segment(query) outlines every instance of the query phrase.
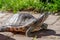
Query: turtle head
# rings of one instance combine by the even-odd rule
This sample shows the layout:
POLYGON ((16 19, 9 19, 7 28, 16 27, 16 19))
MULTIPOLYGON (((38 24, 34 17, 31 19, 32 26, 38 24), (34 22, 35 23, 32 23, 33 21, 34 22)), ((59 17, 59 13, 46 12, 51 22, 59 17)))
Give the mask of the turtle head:
POLYGON ((47 18, 51 13, 49 12, 44 12, 46 13, 42 13, 37 20, 38 25, 39 24, 42 24, 47 18))

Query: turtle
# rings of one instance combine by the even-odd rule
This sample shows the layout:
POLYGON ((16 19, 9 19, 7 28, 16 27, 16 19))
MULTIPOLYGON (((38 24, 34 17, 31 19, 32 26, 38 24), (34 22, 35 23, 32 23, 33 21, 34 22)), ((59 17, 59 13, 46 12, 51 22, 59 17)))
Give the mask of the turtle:
POLYGON ((0 26, 0 31, 4 31, 5 33, 5 31, 14 32, 12 31, 19 32, 24 32, 26 36, 29 36, 31 32, 39 31, 41 29, 47 29, 47 26, 43 26, 45 25, 44 22, 50 13, 48 12, 44 13, 43 13, 37 18, 36 18, 32 15, 28 13, 19 13, 15 14, 9 18, 4 22, 3 23, 1 27, 0 26))

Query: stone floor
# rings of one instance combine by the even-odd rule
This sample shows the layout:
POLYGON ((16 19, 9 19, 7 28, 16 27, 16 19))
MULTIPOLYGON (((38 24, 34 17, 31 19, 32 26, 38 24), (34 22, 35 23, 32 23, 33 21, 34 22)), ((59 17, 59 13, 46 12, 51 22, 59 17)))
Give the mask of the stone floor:
MULTIPOLYGON (((48 23, 48 29, 46 30, 41 30, 37 32, 32 33, 35 34, 36 34, 38 38, 35 40, 60 40, 60 19, 58 20, 56 20, 60 17, 59 16, 53 15, 49 15, 49 16, 45 22, 47 25, 48 23)), ((22 33, 18 34, 14 34, 10 32, 0 32, 0 40, 32 40, 34 38, 32 37, 27 37, 23 34, 22 33)), ((0 13, 0 22, 1 24, 3 20, 12 15, 14 14, 8 13, 0 13), (1 17, 5 15, 5 18, 1 17)), ((34 15, 36 17, 38 17, 39 14, 31 14, 34 15)))

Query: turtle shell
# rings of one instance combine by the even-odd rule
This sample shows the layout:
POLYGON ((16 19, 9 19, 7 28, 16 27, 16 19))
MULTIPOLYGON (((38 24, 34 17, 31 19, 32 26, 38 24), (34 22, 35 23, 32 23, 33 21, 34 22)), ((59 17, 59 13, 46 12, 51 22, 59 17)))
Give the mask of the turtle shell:
MULTIPOLYGON (((30 14, 26 13, 17 13, 19 14, 14 14, 14 15, 5 20, 5 22, 3 22, 2 26, 6 27, 7 29, 5 30, 10 31, 18 31, 19 33, 19 31, 23 32, 27 32, 25 31, 31 26, 29 25, 32 21, 37 20, 35 17, 30 14)), ((37 27, 34 31, 33 29, 33 33, 35 31, 37 31, 41 28, 37 27)))

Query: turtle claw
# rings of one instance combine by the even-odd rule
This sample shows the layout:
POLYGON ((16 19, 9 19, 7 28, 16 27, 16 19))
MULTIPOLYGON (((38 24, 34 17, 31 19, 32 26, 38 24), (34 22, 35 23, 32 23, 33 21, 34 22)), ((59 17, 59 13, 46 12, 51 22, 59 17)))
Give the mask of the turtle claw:
POLYGON ((44 23, 43 23, 41 27, 42 29, 46 30, 48 25, 44 23))

